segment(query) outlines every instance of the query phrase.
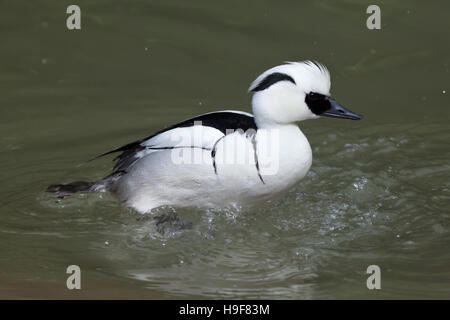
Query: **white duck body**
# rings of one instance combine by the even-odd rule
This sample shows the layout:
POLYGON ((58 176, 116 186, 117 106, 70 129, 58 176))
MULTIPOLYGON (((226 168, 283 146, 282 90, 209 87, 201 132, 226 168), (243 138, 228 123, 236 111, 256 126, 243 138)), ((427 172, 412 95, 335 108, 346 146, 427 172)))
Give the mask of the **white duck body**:
MULTIPOLYGON (((129 171, 116 182, 113 190, 121 200, 139 212, 147 212, 154 208, 166 205, 178 207, 206 207, 219 208, 254 205, 261 202, 287 190, 305 176, 311 166, 312 154, 310 146, 306 138, 296 125, 282 125, 269 129, 257 129, 256 134, 256 156, 259 161, 259 175, 256 166, 254 144, 244 133, 237 131, 226 136, 214 128, 202 127, 204 139, 201 144, 205 149, 190 149, 186 148, 157 150, 150 152, 132 166, 129 171), (216 169, 214 169, 211 151, 216 141, 223 137, 217 144, 215 153, 216 169), (272 146, 272 153, 264 154, 266 145, 272 146), (201 159, 201 161, 179 161, 184 155, 188 160, 201 159)), ((191 127, 180 130, 192 131, 191 127)), ((174 134, 172 129, 166 134, 174 134)))
POLYGON ((330 95, 330 78, 328 70, 316 62, 305 61, 285 64, 268 70, 259 76, 250 86, 249 91, 253 92, 252 107, 254 115, 238 111, 224 111, 208 113, 184 121, 146 138, 131 143, 100 155, 120 152, 112 174, 95 183, 83 182, 49 186, 48 191, 63 196, 76 192, 109 191, 117 195, 122 202, 142 213, 150 212, 154 208, 166 205, 178 207, 208 207, 219 208, 252 205, 274 197, 287 190, 303 178, 311 167, 312 153, 308 141, 298 127, 297 122, 324 116, 357 120, 361 117, 343 108, 330 95))

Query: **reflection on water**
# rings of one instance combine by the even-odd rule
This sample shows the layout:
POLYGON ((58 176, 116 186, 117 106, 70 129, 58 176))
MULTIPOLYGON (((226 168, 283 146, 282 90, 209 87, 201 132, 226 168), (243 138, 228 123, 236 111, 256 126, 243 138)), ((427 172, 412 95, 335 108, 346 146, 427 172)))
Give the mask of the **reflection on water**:
MULTIPOLYGON (((435 297, 445 292, 445 285, 441 286, 442 279, 448 276, 449 251, 444 248, 448 238, 449 216, 441 206, 443 200, 449 197, 448 150, 439 156, 428 157, 437 146, 429 145, 413 152, 410 147, 422 144, 423 138, 414 134, 414 126, 410 125, 387 131, 376 138, 348 139, 344 143, 338 134, 319 136, 322 143, 315 148, 316 164, 306 180, 283 201, 258 211, 240 212, 203 212, 199 218, 197 212, 178 212, 186 219, 195 220, 193 230, 172 230, 161 238, 152 237, 154 224, 140 224, 127 231, 127 244, 118 250, 127 250, 145 247, 145 268, 138 266, 121 273, 148 282, 147 287, 182 296, 190 294, 207 297, 284 298, 329 298, 329 285, 352 287, 353 293, 338 292, 338 296, 368 295, 365 288, 365 270, 369 264, 379 264, 383 271, 383 293, 391 297, 412 296, 435 297), (427 274, 427 288, 414 287, 414 279, 421 278, 424 268, 427 274), (430 158, 426 169, 415 164, 414 157, 430 158), (407 288, 399 288, 395 283, 410 282, 407 288), (430 187, 434 196, 429 196, 430 187), (377 161, 371 161, 378 154, 377 161)), ((450 138, 448 130, 429 125, 444 138, 450 138)))
MULTIPOLYGON (((449 216, 442 204, 449 199, 449 150, 442 150, 440 144, 428 143, 426 137, 430 131, 444 140, 450 138, 446 124, 435 123, 383 128, 383 134, 373 136, 368 133, 379 128, 360 129, 359 137, 351 137, 340 133, 314 132, 316 144, 314 148, 315 164, 305 180, 280 201, 259 209, 236 211, 209 211, 163 208, 156 215, 175 212, 177 218, 158 226, 154 216, 137 214, 125 209, 119 209, 116 200, 107 195, 82 195, 61 200, 39 195, 11 217, 2 219, 2 237, 18 240, 17 250, 27 239, 34 242, 26 244, 34 248, 29 258, 47 256, 51 260, 41 261, 41 269, 52 268, 67 261, 77 261, 111 277, 136 280, 139 288, 167 294, 173 297, 240 298, 295 298, 372 297, 365 285, 367 265, 376 264, 382 268, 382 297, 443 297, 448 293, 446 285, 442 280, 448 277, 449 216)), ((11 248, 3 243, 11 260, 24 257, 11 257, 11 248)))
POLYGON ((74 298, 65 288, 67 265, 76 264, 82 268, 82 289, 77 297, 96 298, 382 298, 449 298, 450 159, 448 117, 449 44, 436 38, 447 39, 449 27, 444 14, 449 3, 442 3, 440 12, 413 1, 408 8, 386 3, 382 9, 384 22, 381 32, 371 33, 365 29, 364 6, 358 1, 342 1, 301 4, 260 1, 256 4, 173 4, 155 1, 126 5, 101 1, 79 3, 86 16, 80 33, 73 34, 59 28, 65 8, 44 0, 40 6, 24 1, 10 1, 0 15, 8 28, 0 30, 3 39, 1 84, 0 153, 2 168, 0 178, 0 298, 74 298), (249 112, 248 84, 266 68, 285 60, 313 58, 324 62, 331 70, 333 95, 348 108, 366 116, 359 123, 325 119, 300 124, 311 143, 314 159, 311 171, 285 198, 256 209, 229 211, 162 208, 160 214, 170 212, 178 217, 159 226, 153 216, 141 215, 123 207, 109 194, 90 194, 57 199, 42 193, 50 183, 101 178, 112 168, 108 158, 82 166, 76 166, 92 156, 155 131, 174 122, 202 112, 234 108, 249 112), (366 289, 367 267, 373 264, 381 266, 382 289, 376 292, 366 289), (35 13, 30 21, 18 19, 26 12, 35 13))

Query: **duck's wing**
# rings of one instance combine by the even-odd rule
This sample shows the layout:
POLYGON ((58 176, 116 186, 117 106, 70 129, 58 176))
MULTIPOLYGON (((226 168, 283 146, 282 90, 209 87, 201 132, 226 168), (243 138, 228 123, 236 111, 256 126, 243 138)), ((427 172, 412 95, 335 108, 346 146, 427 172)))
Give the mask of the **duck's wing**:
POLYGON ((208 150, 212 150, 216 142, 225 135, 237 130, 243 130, 244 132, 250 129, 256 130, 257 128, 252 114, 239 111, 228 110, 208 113, 191 118, 174 125, 145 138, 130 143, 99 155, 93 158, 89 161, 114 153, 120 152, 122 153, 112 160, 117 161, 114 166, 114 172, 125 172, 138 160, 149 154, 158 150, 162 150, 178 148, 200 148, 208 150), (184 143, 179 141, 184 137, 195 137, 184 143), (194 135, 199 126, 201 126, 201 134, 194 135))

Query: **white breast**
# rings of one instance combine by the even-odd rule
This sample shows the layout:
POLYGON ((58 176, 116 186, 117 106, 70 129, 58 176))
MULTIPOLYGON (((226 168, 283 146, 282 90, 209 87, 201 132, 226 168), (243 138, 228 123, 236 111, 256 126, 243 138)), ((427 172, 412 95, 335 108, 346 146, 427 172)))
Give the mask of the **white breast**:
POLYGON ((312 151, 309 142, 299 128, 295 125, 286 125, 268 129, 262 129, 258 130, 258 146, 258 158, 260 165, 260 171, 268 189, 267 192, 280 192, 284 191, 292 186, 304 177, 310 168, 312 161, 312 151))

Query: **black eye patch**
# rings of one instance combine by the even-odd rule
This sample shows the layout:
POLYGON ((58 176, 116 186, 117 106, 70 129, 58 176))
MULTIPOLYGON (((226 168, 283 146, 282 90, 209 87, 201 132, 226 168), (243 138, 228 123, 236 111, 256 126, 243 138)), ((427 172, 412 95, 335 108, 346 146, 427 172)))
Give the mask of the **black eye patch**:
POLYGON ((282 73, 272 73, 264 78, 255 88, 250 91, 254 92, 261 91, 280 81, 289 81, 293 83, 294 84, 296 84, 293 78, 290 76, 286 74, 282 73))
POLYGON ((315 115, 319 115, 328 110, 331 108, 331 104, 329 100, 328 101, 328 97, 322 94, 313 92, 310 92, 310 93, 306 95, 305 100, 306 103, 309 108, 315 115))

